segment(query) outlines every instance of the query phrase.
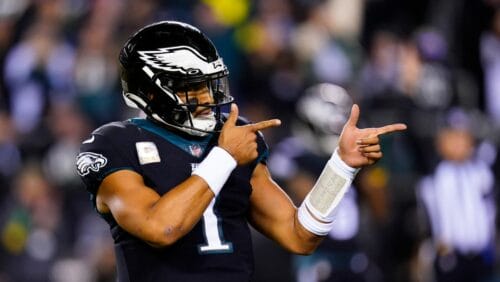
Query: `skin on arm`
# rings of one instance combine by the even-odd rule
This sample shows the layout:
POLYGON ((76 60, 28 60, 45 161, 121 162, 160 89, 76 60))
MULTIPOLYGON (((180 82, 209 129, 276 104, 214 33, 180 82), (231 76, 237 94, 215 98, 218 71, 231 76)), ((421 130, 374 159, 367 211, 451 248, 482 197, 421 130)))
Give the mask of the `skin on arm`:
MULTIPOLYGON (((96 202, 98 211, 102 213, 111 213, 119 225, 128 232, 153 246, 164 247, 172 244, 189 232, 200 219, 204 211, 213 198, 214 194, 204 179, 195 174, 162 196, 149 187, 146 186, 141 175, 129 170, 121 170, 108 175, 101 184, 97 194, 96 202)), ((186 93, 197 99, 204 103, 209 103, 213 101, 208 93, 208 89, 199 89, 186 93)), ((203 111, 202 107, 195 110, 203 111)))
POLYGON ((299 223, 297 215, 297 209, 288 196, 272 179, 267 167, 263 164, 258 164, 254 171, 251 180, 251 184, 253 189, 250 200, 251 208, 249 216, 249 220, 254 228, 276 242, 288 251, 298 254, 309 254, 313 252, 322 240, 323 236, 316 235, 308 231, 299 223))
MULTIPOLYGON (((321 241, 323 237, 310 232, 303 227, 298 220, 297 209, 285 193, 272 179, 267 167, 260 163, 256 168, 252 176, 251 182, 253 190, 251 197, 250 221, 255 228, 291 252, 299 254, 309 254, 314 251, 321 241)), ((338 154, 347 165, 357 168, 373 164, 381 158, 382 154, 378 136, 389 133, 406 129, 406 124, 392 124, 377 128, 360 129, 356 127, 359 117, 359 109, 358 105, 353 105, 350 117, 344 127, 339 140, 338 154)))
MULTIPOLYGON (((127 170, 120 170, 109 175, 105 178, 98 189, 96 201, 98 211, 102 213, 111 213, 119 225, 128 232, 154 246, 162 247, 171 245, 188 233, 200 219, 214 195, 207 182, 201 177, 194 174, 165 194, 161 196, 151 188, 146 186, 141 175, 135 172, 127 170)), ((233 103, 229 118, 223 126, 218 145, 231 154, 238 164, 242 165, 253 161, 257 156, 256 134, 258 130, 269 127, 279 125, 279 120, 269 120, 245 126, 236 126, 238 111, 237 106, 233 103)), ((199 91, 200 100, 208 96, 205 92, 199 91)))
MULTIPOLYGON (((297 219, 296 207, 295 207, 286 193, 273 181, 269 172, 266 166, 262 164, 258 164, 253 173, 251 179, 252 192, 250 200, 250 210, 249 221, 254 227, 265 235, 274 240, 286 249, 292 252, 305 254, 313 251, 320 242, 322 237, 313 234, 304 229, 297 219)), ((275 119, 247 125, 243 126, 236 126, 235 124, 238 114, 238 108, 234 103, 231 108, 231 113, 225 125, 226 129, 219 138, 219 142, 226 142, 234 146, 227 151, 237 160, 239 165, 247 163, 258 157, 256 140, 257 136, 257 131, 271 127, 279 126, 281 122, 275 119)))
POLYGON ((111 212, 114 218, 121 227, 131 234, 156 247, 164 247, 172 244, 189 232, 200 219, 204 211, 214 196, 205 181, 200 177, 193 175, 161 197, 155 191, 144 184, 142 176, 135 172, 128 170, 122 170, 113 173, 106 177, 99 188, 96 200, 98 212, 107 213, 111 212))

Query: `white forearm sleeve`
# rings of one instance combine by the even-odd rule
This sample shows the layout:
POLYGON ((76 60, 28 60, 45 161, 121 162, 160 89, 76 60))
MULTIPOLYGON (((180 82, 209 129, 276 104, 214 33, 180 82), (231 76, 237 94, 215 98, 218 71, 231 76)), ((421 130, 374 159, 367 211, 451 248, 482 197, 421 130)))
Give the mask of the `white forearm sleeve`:
POLYGON ((304 228, 317 235, 323 236, 328 234, 332 228, 333 226, 333 221, 331 222, 322 222, 317 220, 307 209, 303 203, 298 210, 298 219, 301 224, 304 228))
POLYGON ((236 160, 225 150, 221 148, 216 146, 210 152, 205 158, 196 168, 192 173, 192 175, 197 175, 204 179, 207 183, 209 187, 213 192, 216 197, 229 177, 232 171, 236 168, 237 164, 236 160))
POLYGON ((345 193, 350 186, 359 169, 353 168, 344 163, 339 156, 336 149, 332 156, 326 165, 311 191, 309 192, 299 208, 298 215, 299 222, 308 230, 317 235, 326 235, 331 229, 335 214, 335 209, 339 204, 345 193))

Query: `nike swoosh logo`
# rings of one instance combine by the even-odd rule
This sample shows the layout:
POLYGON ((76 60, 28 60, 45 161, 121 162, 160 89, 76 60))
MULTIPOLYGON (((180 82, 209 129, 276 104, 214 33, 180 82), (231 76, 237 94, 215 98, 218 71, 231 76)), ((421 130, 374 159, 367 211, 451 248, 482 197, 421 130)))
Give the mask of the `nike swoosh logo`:
POLYGON ((91 138, 88 139, 82 142, 82 144, 85 144, 94 142, 95 138, 94 134, 93 136, 92 134, 91 138))

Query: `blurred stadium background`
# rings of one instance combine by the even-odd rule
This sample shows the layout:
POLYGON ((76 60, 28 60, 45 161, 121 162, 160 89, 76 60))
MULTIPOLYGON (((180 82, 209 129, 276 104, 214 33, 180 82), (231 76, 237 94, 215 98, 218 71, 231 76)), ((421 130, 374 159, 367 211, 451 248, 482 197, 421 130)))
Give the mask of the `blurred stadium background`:
MULTIPOLYGON (((433 281, 432 264, 435 248, 428 240, 433 236, 416 192, 422 179, 433 172, 440 159, 435 140, 444 124, 458 126, 466 123, 475 141, 475 156, 488 165, 494 175, 493 205, 497 206, 499 171, 497 155, 500 140, 500 1, 490 0, 183 0, 0 0, 0 281, 114 281, 114 258, 111 238, 105 222, 93 211, 83 186, 75 172, 74 163, 80 142, 94 128, 109 121, 128 118, 138 113, 127 109, 121 99, 117 63, 118 52, 129 35, 144 25, 159 20, 182 20, 197 26, 212 39, 230 69, 231 91, 245 116, 254 121, 275 117, 282 118, 283 126, 264 132, 271 149, 290 134, 296 117, 295 104, 306 88, 322 81, 344 86, 354 102, 361 105, 361 127, 376 126, 386 123, 405 122, 410 126, 408 132, 385 137, 382 141, 385 157, 380 163, 363 171, 356 181, 361 217, 361 246, 377 267, 366 281, 433 281), (464 118, 450 121, 449 111, 458 109, 464 118)), ((256 271, 255 281, 294 281, 291 256, 266 239, 255 233, 256 271)), ((494 239, 489 249, 494 271, 488 281, 499 281, 500 266, 494 256, 499 254, 499 240, 494 239)), ((498 238, 496 225, 491 238, 498 238)))

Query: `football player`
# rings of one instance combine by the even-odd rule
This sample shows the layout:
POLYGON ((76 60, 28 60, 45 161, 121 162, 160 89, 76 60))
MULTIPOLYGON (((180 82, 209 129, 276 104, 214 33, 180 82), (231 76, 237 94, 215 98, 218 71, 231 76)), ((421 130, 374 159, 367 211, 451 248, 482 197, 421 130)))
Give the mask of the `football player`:
POLYGON ((354 178, 358 168, 375 162, 382 157, 378 135, 405 129, 404 124, 393 124, 378 128, 360 129, 356 127, 360 109, 355 105, 345 126, 337 149, 325 166, 324 171, 300 207, 296 208, 285 193, 272 179, 266 165, 268 149, 259 130, 281 125, 277 118, 251 124, 238 116, 238 109, 228 89, 228 70, 210 40, 195 27, 180 22, 164 21, 146 26, 131 37, 125 44, 119 55, 123 93, 127 105, 141 109, 147 117, 106 124, 96 130, 83 143, 77 159, 77 169, 90 193, 97 212, 108 222, 114 240, 119 281, 248 281, 252 279, 253 267, 252 243, 248 223, 289 251, 298 254, 310 254, 334 225, 333 211, 354 178), (230 105, 230 114, 221 114, 221 106, 230 105))

